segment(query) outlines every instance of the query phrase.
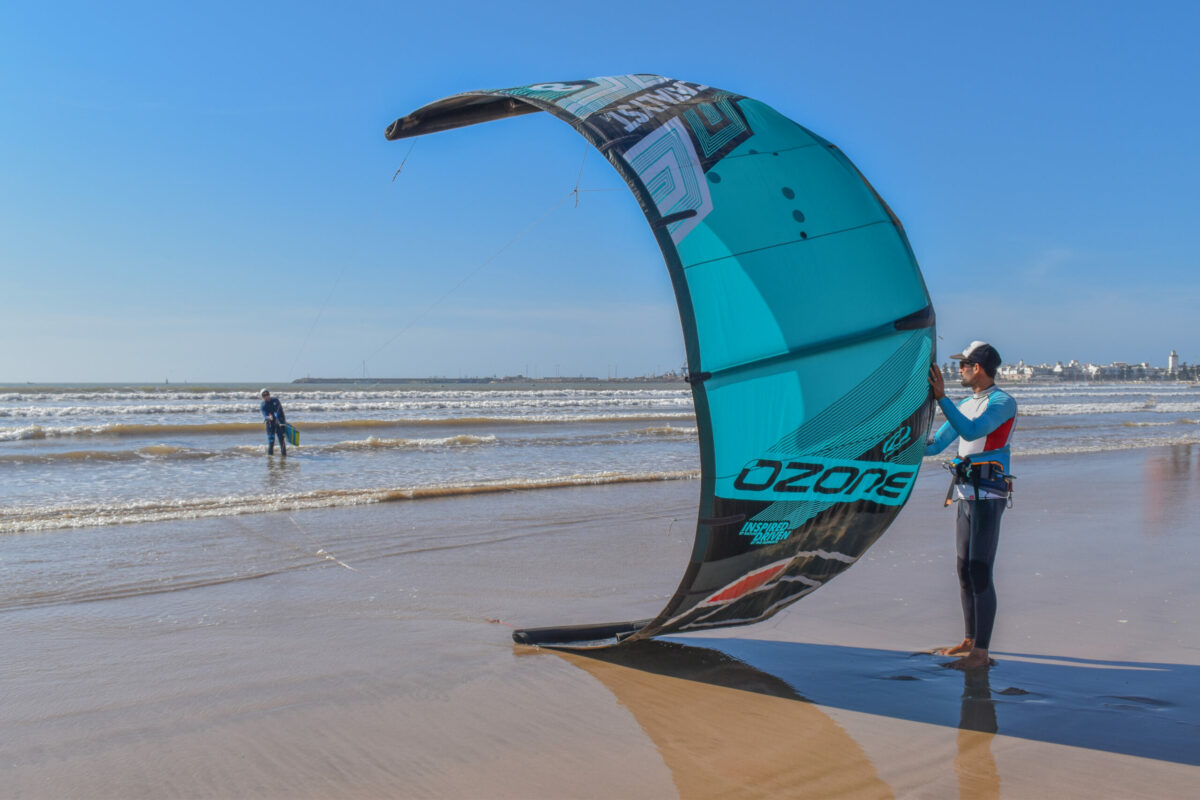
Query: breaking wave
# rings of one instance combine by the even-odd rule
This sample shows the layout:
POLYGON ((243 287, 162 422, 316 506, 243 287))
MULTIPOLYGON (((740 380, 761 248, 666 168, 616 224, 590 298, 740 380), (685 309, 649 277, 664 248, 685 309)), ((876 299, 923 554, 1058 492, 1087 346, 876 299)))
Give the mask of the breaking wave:
MULTIPOLYGON (((453 427, 468 426, 481 427, 511 425, 544 425, 619 422, 694 421, 693 413, 664 412, 660 413, 496 416, 396 418, 307 421, 297 425, 303 431, 316 431, 416 427, 453 427)), ((69 437, 137 437, 171 435, 221 435, 251 433, 262 434, 264 429, 261 421, 250 422, 161 424, 107 423, 58 427, 28 426, 0 428, 0 441, 11 441, 69 437)))
POLYGON ((316 490, 281 494, 211 497, 104 504, 69 504, 28 508, 0 508, 0 533, 12 533, 228 516, 349 506, 492 493, 655 481, 693 479, 699 477, 698 469, 656 472, 598 472, 538 479, 516 479, 405 487, 316 490))

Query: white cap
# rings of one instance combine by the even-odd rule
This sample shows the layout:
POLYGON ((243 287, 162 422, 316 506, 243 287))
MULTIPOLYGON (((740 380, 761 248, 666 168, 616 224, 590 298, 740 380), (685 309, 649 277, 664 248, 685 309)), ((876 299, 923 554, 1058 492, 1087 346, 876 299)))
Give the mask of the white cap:
POLYGON ((270 394, 270 392, 268 388, 262 388, 260 392, 260 396, 270 394))

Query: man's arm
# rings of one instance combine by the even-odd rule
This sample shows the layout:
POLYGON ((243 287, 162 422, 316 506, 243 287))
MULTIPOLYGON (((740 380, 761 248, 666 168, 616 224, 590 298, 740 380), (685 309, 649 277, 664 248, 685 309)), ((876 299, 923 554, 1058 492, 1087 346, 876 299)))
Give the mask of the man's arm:
MULTIPOLYGON (((935 455, 943 451, 958 435, 947 421, 940 427, 932 440, 927 444, 924 455, 929 456, 935 455)), ((940 404, 945 398, 944 380, 940 370, 936 364, 931 364, 928 378, 933 396, 940 404)))
POLYGON ((972 441, 987 436, 1016 415, 1016 403, 1006 394, 998 393, 993 395, 986 410, 977 418, 968 420, 948 398, 942 397, 938 402, 949 426, 965 440, 972 441))
POLYGON ((929 456, 936 455, 941 452, 956 439, 958 435, 947 421, 940 427, 934 437, 927 445, 924 452, 924 456, 929 456))

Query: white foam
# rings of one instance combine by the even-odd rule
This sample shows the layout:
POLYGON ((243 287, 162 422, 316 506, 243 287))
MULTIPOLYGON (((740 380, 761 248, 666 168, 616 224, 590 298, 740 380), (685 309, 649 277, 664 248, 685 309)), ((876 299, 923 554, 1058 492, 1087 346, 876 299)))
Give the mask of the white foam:
POLYGON ((42 439, 46 438, 46 431, 40 426, 35 424, 25 426, 0 428, 0 441, 17 441, 42 439))
POLYGON ((82 503, 38 506, 14 506, 0 509, 0 534, 227 516, 348 506, 494 492, 521 491, 634 482, 692 479, 700 476, 695 469, 657 472, 634 472, 604 471, 551 477, 435 484, 423 486, 346 489, 327 489, 274 494, 218 496, 170 500, 103 503, 82 503))

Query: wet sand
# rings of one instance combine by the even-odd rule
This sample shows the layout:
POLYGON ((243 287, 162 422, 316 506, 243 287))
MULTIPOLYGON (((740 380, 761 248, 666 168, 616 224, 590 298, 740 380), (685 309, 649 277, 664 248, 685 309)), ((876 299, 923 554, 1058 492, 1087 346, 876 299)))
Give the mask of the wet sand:
POLYGON ((654 614, 672 592, 690 549, 697 483, 685 481, 537 491, 309 512, 19 536, 5 542, 0 600, 0 796, 39 798, 287 797, 294 798, 1192 797, 1200 772, 1200 595, 1194 576, 1200 554, 1200 447, 1017 459, 1018 504, 1006 513, 996 571, 1000 608, 990 672, 963 675, 920 651, 961 638, 951 512, 941 509, 944 476, 927 468, 904 514, 864 559, 835 581, 763 624, 667 640, 594 658, 512 646, 511 626, 629 619, 654 614))

